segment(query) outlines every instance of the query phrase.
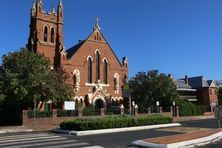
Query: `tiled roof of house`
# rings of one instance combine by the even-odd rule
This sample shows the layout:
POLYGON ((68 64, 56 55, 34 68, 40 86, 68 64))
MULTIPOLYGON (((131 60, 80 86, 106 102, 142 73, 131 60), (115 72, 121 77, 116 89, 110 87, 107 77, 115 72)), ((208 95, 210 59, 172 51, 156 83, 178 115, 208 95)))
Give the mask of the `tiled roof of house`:
POLYGON ((191 89, 192 87, 188 84, 186 84, 184 80, 176 80, 175 83, 176 81, 177 88, 191 89))
POLYGON ((209 87, 209 86, 206 79, 205 80, 203 76, 199 76, 197 77, 192 77, 188 78, 188 82, 189 84, 192 88, 196 88, 209 87))
MULTIPOLYGON (((188 79, 188 83, 192 88, 196 88, 209 87, 210 86, 207 81, 203 76, 199 76, 195 77, 189 77, 188 79)), ((181 79, 179 80, 183 80, 185 79, 181 79)))

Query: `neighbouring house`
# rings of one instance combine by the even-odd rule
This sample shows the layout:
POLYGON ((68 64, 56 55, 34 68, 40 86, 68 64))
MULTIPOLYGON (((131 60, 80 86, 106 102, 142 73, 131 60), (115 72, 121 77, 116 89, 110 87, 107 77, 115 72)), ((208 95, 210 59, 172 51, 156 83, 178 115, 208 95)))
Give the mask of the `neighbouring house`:
POLYGON ((213 80, 207 80, 202 76, 193 77, 189 77, 185 76, 185 78, 177 80, 176 79, 177 90, 180 95, 186 98, 190 101, 195 101, 199 104, 202 104, 208 106, 214 106, 218 104, 218 99, 217 95, 218 87, 215 81, 213 80))
POLYGON ((33 3, 30 15, 30 33, 27 46, 29 50, 39 53, 44 54, 51 62, 52 68, 58 69, 63 69, 71 78, 66 82, 73 85, 73 89, 77 95, 73 98, 79 106, 83 107, 91 105, 95 106, 99 108, 106 107, 107 104, 113 103, 117 104, 123 100, 122 93, 122 87, 124 82, 128 76, 128 61, 126 57, 122 57, 122 61, 119 60, 102 33, 99 24, 99 20, 97 19, 96 23, 93 27, 93 30, 89 36, 85 39, 78 42, 77 44, 70 48, 65 49, 64 43, 63 24, 64 10, 62 0, 60 0, 58 5, 57 12, 54 8, 49 12, 45 12, 43 9, 43 5, 42 0, 38 0, 33 3))

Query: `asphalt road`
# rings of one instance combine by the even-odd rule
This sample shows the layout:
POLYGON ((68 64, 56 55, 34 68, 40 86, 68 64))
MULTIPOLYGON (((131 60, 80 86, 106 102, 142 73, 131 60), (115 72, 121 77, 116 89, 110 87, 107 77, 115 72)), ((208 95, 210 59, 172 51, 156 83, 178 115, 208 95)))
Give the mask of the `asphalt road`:
POLYGON ((135 141, 136 140, 152 138, 163 136, 173 135, 174 134, 179 134, 175 132, 168 132, 156 130, 139 130, 141 131, 125 132, 109 134, 94 135, 86 136, 76 136, 72 138, 82 141, 86 141, 84 142, 90 143, 94 145, 98 145, 102 146, 106 148, 123 148, 130 147, 131 142, 135 141))
MULTIPOLYGON (((74 136, 62 134, 39 133, 22 133, 10 134, 0 135, 0 147, 22 147, 48 147, 52 148, 57 147, 81 147, 102 148, 102 147, 107 148, 122 148, 133 147, 130 145, 132 141, 138 140, 152 138, 171 135, 176 134, 181 134, 178 132, 174 132, 157 129, 153 129, 151 130, 143 130, 128 132, 114 133, 97 135, 83 136, 74 136)), ((180 122, 184 127, 188 127, 211 128, 218 128, 218 121, 215 119, 209 119, 205 120, 188 121, 180 122)), ((208 145, 203 147, 216 148, 222 148, 222 141, 208 145)))
MULTIPOLYGON (((97 135, 85 136, 77 136, 72 138, 82 141, 85 141, 92 144, 102 146, 106 148, 121 148, 125 147, 130 146, 130 143, 136 140, 152 138, 158 137, 171 135, 176 134, 181 134, 177 132, 160 131, 162 130, 154 129, 156 130, 145 130, 139 131, 127 132, 108 134, 97 135)), ((205 120, 199 120, 189 121, 179 122, 181 123, 183 127, 190 127, 209 128, 218 128, 218 120, 216 119, 207 119, 205 120)), ((222 148, 222 142, 220 143, 216 143, 216 145, 220 145, 220 148, 222 148)), ((212 147, 215 147, 215 144, 212 144, 212 147)))

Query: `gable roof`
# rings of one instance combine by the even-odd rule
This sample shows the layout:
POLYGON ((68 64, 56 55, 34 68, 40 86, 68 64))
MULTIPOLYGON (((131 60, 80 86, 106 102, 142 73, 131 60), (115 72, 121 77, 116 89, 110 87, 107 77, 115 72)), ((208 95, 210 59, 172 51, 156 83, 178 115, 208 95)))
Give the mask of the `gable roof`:
POLYGON ((216 82, 213 80, 207 80, 207 82, 210 88, 211 87, 217 88, 218 87, 216 82))
POLYGON ((111 50, 111 51, 114 55, 120 65, 122 66, 121 62, 119 60, 114 52, 111 47, 106 40, 100 30, 101 29, 97 27, 96 29, 94 26, 94 29, 92 33, 87 37, 88 38, 84 40, 72 47, 67 50, 66 49, 67 54, 67 58, 70 59, 73 57, 73 56, 80 48, 86 41, 93 41, 94 43, 95 39, 94 41, 94 36, 98 34, 97 33, 102 36, 101 37, 101 38, 99 42, 97 43, 100 43, 107 44, 111 50))
POLYGON ((86 40, 79 42, 79 43, 72 47, 67 50, 66 49, 67 54, 67 58, 70 59, 76 52, 83 44, 85 41, 86 40))

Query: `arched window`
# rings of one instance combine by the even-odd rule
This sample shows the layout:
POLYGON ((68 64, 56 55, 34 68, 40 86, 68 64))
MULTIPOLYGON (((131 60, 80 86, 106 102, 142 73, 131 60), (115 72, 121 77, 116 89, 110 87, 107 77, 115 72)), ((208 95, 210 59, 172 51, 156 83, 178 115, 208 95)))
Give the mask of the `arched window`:
POLYGON ((51 28, 51 43, 54 43, 54 38, 55 34, 54 36, 55 32, 54 34, 54 28, 51 28))
POLYGON ((88 83, 92 83, 92 59, 90 58, 88 58, 88 83))
POLYGON ((77 78, 75 74, 74 74, 73 78, 73 82, 74 90, 76 88, 77 80, 77 78))
POLYGON ((44 42, 47 42, 48 33, 48 29, 46 25, 44 28, 44 42))
POLYGON ((108 80, 108 64, 107 60, 104 60, 103 65, 103 81, 106 85, 108 83, 107 78, 108 80))
POLYGON ((98 51, 96 53, 96 80, 99 80, 100 78, 100 55, 98 51))

